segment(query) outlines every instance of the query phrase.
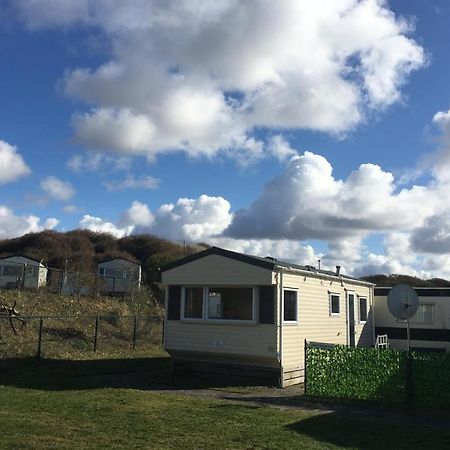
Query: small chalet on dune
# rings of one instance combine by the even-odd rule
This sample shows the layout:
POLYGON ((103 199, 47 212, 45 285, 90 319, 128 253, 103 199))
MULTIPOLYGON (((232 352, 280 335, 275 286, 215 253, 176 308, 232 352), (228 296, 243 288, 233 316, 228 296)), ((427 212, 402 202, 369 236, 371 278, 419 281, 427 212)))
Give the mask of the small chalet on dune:
POLYGON ((0 287, 7 288, 19 288, 35 289, 46 285, 47 269, 45 265, 39 260, 22 255, 13 255, 0 258, 0 287))
POLYGON ((311 266, 302 266, 280 261, 270 257, 262 258, 212 247, 206 250, 171 263, 161 268, 161 280, 166 288, 166 309, 164 343, 165 349, 173 358, 174 370, 233 375, 285 386, 303 381, 304 361, 304 340, 355 346, 372 346, 374 342, 373 303, 373 284, 343 275, 337 266, 337 272, 319 270, 311 266))
POLYGON ((136 261, 130 260, 123 258, 114 258, 101 261, 98 265, 98 275, 102 282, 100 289, 104 292, 110 294, 129 294, 131 291, 140 289, 141 279, 141 265, 136 261))

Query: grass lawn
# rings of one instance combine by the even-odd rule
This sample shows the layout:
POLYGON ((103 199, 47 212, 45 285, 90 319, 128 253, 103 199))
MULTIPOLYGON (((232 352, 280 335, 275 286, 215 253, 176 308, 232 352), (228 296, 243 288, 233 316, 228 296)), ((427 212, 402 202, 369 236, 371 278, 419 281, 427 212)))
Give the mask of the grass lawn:
POLYGON ((378 426, 368 421, 359 421, 335 414, 321 415, 296 411, 283 411, 269 408, 235 405, 225 401, 201 399, 171 394, 156 394, 143 391, 119 389, 104 389, 57 391, 3 387, 0 391, 0 403, 1 448, 21 449, 30 448, 210 448, 218 449, 225 448, 372 448, 376 449, 413 448, 449 448, 450 433, 442 430, 389 425, 378 426))
POLYGON ((381 420, 358 419, 342 413, 320 414, 312 411, 284 410, 233 403, 229 401, 180 395, 175 392, 160 394, 149 390, 114 388, 83 383, 82 375, 95 375, 114 372, 130 364, 149 368, 164 367, 166 357, 157 357, 138 362, 131 360, 115 360, 70 362, 66 365, 56 362, 39 366, 30 362, 18 367, 0 370, 0 448, 14 449, 73 448, 189 448, 208 449, 305 448, 309 449, 328 448, 418 449, 423 448, 450 449, 450 430, 435 427, 388 423, 381 420))

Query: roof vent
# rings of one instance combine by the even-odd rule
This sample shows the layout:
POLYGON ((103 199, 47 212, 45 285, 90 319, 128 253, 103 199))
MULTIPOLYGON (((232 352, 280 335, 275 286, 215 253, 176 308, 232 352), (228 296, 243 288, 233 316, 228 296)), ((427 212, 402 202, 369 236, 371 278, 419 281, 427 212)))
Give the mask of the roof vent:
POLYGON ((336 276, 340 276, 341 267, 342 266, 338 265, 336 267, 336 276))

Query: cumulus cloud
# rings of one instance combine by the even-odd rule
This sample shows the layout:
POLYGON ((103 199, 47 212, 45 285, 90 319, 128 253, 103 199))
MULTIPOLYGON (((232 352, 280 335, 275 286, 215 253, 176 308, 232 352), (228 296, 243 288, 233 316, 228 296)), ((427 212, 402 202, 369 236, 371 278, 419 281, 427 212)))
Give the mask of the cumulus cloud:
POLYGON ((104 150, 115 150, 122 152, 138 153, 144 151, 149 145, 152 139, 155 127, 145 115, 139 114, 133 114, 129 109, 125 109, 117 111, 109 108, 101 108, 85 114, 76 114, 72 119, 72 124, 75 130, 75 138, 81 142, 88 142, 92 147, 104 150))
POLYGON ((297 155, 297 151, 290 146, 289 142, 286 141, 282 135, 275 135, 268 140, 267 147, 268 152, 281 161, 285 160, 295 155, 297 155))
POLYGON ((108 191, 119 191, 129 189, 148 189, 152 190, 158 188, 160 183, 160 179, 150 176, 145 176, 138 178, 132 175, 128 175, 125 179, 119 180, 114 180, 105 182, 104 185, 108 191))
POLYGON ((130 208, 123 212, 120 219, 119 224, 122 227, 133 227, 133 229, 136 227, 150 227, 154 221, 154 217, 147 205, 138 201, 133 201, 130 208))
POLYGON ((246 240, 241 240, 224 237, 220 235, 227 227, 231 220, 230 203, 221 197, 213 197, 202 195, 196 199, 183 198, 172 204, 165 204, 159 207, 153 215, 147 204, 134 201, 129 208, 122 213, 119 220, 115 223, 96 217, 85 215, 79 223, 79 227, 97 231, 107 232, 119 237, 135 233, 148 232, 166 238, 178 241, 198 242, 205 241, 211 245, 215 245, 235 251, 264 256, 272 256, 300 264, 315 264, 320 257, 314 251, 312 246, 283 239, 277 240, 262 239, 246 240))
POLYGON ((18 152, 16 147, 11 145, 4 141, 0 140, 0 184, 3 184, 15 181, 20 178, 28 175, 32 172, 23 159, 23 158, 18 152))
POLYGON ((46 219, 43 225, 41 225, 39 217, 32 215, 18 215, 12 210, 4 205, 0 205, 0 239, 6 239, 20 236, 27 233, 42 231, 44 229, 53 229, 60 222, 55 218, 46 219))
POLYGON ((443 254, 450 253, 450 210, 446 210, 441 213, 436 214, 428 218, 424 224, 413 232, 411 236, 411 244, 414 250, 420 252, 443 254))
POLYGON ((71 199, 75 194, 75 190, 70 182, 63 181, 54 176, 49 176, 41 180, 40 185, 42 190, 53 199, 63 201, 67 201, 71 199))
MULTIPOLYGON (((203 2, 176 0, 161 2, 142 0, 138 2, 78 0, 59 2, 52 0, 19 0, 16 4, 22 18, 30 28, 65 27, 81 24, 87 29, 100 30, 111 43, 111 59, 95 69, 79 68, 67 72, 59 86, 68 97, 84 100, 91 109, 73 116, 74 136, 86 146, 128 154, 141 153, 153 158, 156 154, 182 150, 192 156, 202 155, 211 157, 221 150, 239 159, 261 158, 262 144, 252 136, 254 128, 311 129, 342 136, 365 120, 369 112, 382 110, 401 99, 401 89, 411 72, 426 64, 423 48, 410 37, 414 27, 405 18, 396 17, 383 0, 339 0, 333 1, 285 0, 281 2, 266 0, 203 2)), ((271 142, 266 150, 282 158, 291 154, 289 149, 271 142)))
POLYGON ((98 217, 92 216, 87 214, 82 217, 79 223, 79 228, 83 229, 87 229, 96 232, 109 233, 119 238, 123 237, 130 234, 134 228, 132 225, 121 227, 113 223, 98 217))
POLYGON ((428 187, 418 186, 396 192, 393 175, 372 164, 363 164, 345 180, 338 180, 333 177, 331 164, 323 157, 306 151, 303 155, 292 158, 283 174, 267 183, 258 199, 246 209, 236 212, 234 219, 226 233, 229 237, 240 238, 256 238, 304 240, 309 239, 322 239, 330 241, 346 238, 362 237, 367 232, 394 230, 414 227, 421 223, 435 208, 438 199, 430 200, 430 191, 428 187), (418 211, 411 208, 411 204, 422 205, 418 211))
POLYGON ((180 198, 173 204, 163 204, 153 214, 147 205, 138 201, 134 201, 129 208, 122 213, 120 219, 115 223, 96 217, 85 215, 80 222, 80 228, 86 228, 95 231, 102 231, 109 232, 117 236, 122 236, 139 232, 149 232, 169 239, 178 240, 199 241, 217 236, 228 226, 231 220, 230 203, 222 197, 214 197, 202 195, 196 199, 180 198))
POLYGON ((220 234, 230 224, 232 217, 230 210, 231 204, 222 197, 211 197, 206 195, 202 195, 196 199, 181 198, 174 204, 165 204, 158 208, 155 213, 155 221, 151 229, 152 232, 175 240, 182 240, 201 241, 220 234))

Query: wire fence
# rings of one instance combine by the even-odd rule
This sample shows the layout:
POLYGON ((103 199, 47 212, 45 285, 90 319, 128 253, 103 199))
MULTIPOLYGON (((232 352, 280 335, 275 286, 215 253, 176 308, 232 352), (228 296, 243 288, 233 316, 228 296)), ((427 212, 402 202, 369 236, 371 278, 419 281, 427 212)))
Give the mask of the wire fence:
POLYGON ((0 358, 20 358, 25 357, 70 359, 81 358, 98 354, 116 354, 138 350, 151 350, 161 347, 163 336, 163 319, 159 316, 129 315, 85 315, 76 315, 72 316, 46 316, 23 318, 0 316, 0 358))

